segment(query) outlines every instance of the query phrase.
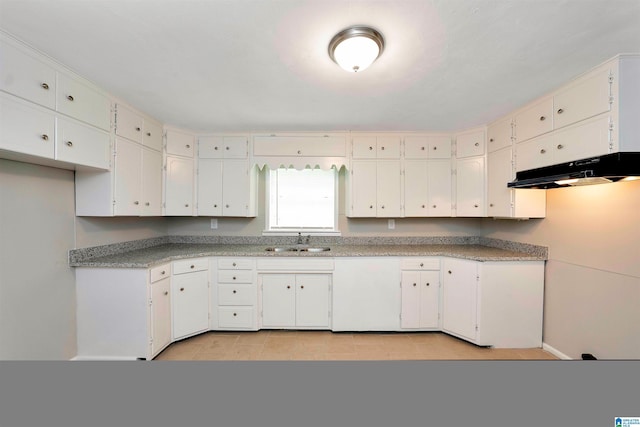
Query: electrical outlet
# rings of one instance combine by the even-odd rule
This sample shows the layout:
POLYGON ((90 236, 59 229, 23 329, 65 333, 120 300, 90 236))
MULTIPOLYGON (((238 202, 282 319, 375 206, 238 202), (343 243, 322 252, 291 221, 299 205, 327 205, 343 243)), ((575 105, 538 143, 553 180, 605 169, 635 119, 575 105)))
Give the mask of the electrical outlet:
POLYGON ((389 219, 388 222, 388 229, 391 230, 395 229, 395 219, 389 219))
POLYGON ((217 218, 212 218, 211 221, 210 228, 213 229, 217 229, 218 227, 218 222, 217 218))

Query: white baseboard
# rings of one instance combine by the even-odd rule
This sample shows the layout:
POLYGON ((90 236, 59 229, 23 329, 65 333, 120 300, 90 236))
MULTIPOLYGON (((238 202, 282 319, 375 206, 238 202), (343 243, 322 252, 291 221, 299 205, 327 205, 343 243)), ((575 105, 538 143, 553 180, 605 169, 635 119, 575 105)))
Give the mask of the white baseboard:
POLYGON ((572 358, 556 349, 553 347, 543 342, 542 346, 543 350, 547 351, 551 353, 562 360, 573 360, 572 358))
POLYGON ((137 360, 139 359, 129 357, 107 356, 76 356, 69 361, 128 361, 137 360))

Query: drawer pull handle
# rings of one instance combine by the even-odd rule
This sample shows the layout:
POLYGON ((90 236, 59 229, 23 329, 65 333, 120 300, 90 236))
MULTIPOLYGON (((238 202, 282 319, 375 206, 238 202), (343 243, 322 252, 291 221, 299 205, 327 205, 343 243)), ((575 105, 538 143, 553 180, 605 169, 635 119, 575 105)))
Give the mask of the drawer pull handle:
POLYGON ((140 133, 141 129, 140 127, 136 127, 135 129, 138 133, 139 131, 140 133))
POLYGON ((435 146, 434 145, 433 150, 437 150, 437 146, 435 146))
POLYGON ((435 208, 438 206, 434 204, 432 207, 435 208))
POLYGON ((299 156, 301 154, 301 150, 298 150, 297 153, 299 156))
POLYGON ((146 202, 145 204, 146 206, 150 206, 150 202, 146 202))
POLYGON ((565 147, 561 144, 558 144, 557 146, 557 150, 558 148, 559 150, 564 148, 565 147))
POLYGON ((540 116, 539 120, 542 121, 546 120, 546 117, 544 116, 540 116))
POLYGON ((234 261, 232 264, 233 268, 234 267, 237 265, 234 261))
POLYGON ((232 280, 236 280, 236 277, 234 276, 233 275, 232 280))
POLYGON ((492 203, 491 202, 489 206, 491 207, 494 207, 494 204, 492 203))
POLYGON ((134 205, 139 205, 139 201, 134 201, 134 205))
POLYGON ((373 148, 372 146, 369 146, 369 149, 370 151, 374 149, 373 148))
POLYGON ((418 285, 415 283, 413 283, 413 287, 416 287, 418 285))
POLYGON ((300 288, 303 289, 304 289, 304 286, 302 284, 300 288))
POLYGON ((166 296, 167 294, 168 296, 168 291, 165 291, 163 294, 166 296))
POLYGON ((233 315, 235 318, 237 315, 237 313, 234 312, 233 315))
POLYGON ((370 205, 370 209, 374 208, 373 207, 373 205, 370 205))
POLYGON ((381 207, 383 210, 385 208, 383 204, 381 207))
POLYGON ((185 207, 189 207, 189 204, 185 204, 185 207))
POLYGON ((214 208, 217 208, 217 204, 214 204, 214 208))
POLYGON ((422 263, 420 263, 420 267, 423 267, 425 265, 422 263))
POLYGON ((161 275, 165 275, 166 273, 166 272, 164 269, 162 272, 161 270, 161 275))
POLYGON ((149 137, 151 137, 151 133, 149 132, 148 132, 145 134, 149 137))
POLYGON ((420 206, 424 209, 425 207, 424 203, 423 205, 420 206))
POLYGON ((427 287, 430 286, 430 283, 427 282, 426 285, 427 287))
POLYGON ((238 292, 235 290, 233 290, 232 293, 235 294, 238 292))
POLYGON ((561 108, 557 110, 558 115, 559 114, 561 114, 565 111, 561 108))
POLYGON ((42 88, 46 90, 50 89, 49 88, 49 85, 48 84, 43 82, 41 85, 42 88))
POLYGON ((180 288, 181 293, 183 291, 184 291, 185 288, 183 287, 184 288, 180 288))
POLYGON ((382 145, 381 150, 384 151, 385 149, 384 145, 383 147, 382 145))
POLYGON ((230 150, 230 147, 228 146, 224 148, 228 151, 230 150))
POLYGON ((189 143, 188 145, 187 143, 186 148, 189 149, 190 147, 189 143))
POLYGON ((541 154, 545 154, 546 152, 546 150, 545 149, 541 149, 540 152, 541 154))
POLYGON ((425 147, 421 147, 421 150, 424 151, 425 149, 425 147))
POLYGON ((287 289, 290 289, 290 285, 287 285, 287 289))
POLYGON ((195 265, 191 265, 190 268, 193 269, 195 268, 195 265))
POLYGON ((214 148, 214 151, 217 151, 218 149, 218 148, 216 145, 214 148))
POLYGON ((74 97, 72 95, 68 95, 67 98, 69 101, 74 101, 74 97))
MULTIPOLYGON (((494 139, 492 138, 490 138, 489 142, 494 142, 494 139)), ((477 147, 477 144, 476 145, 477 147)))
POLYGON ((224 206, 227 208, 228 208, 231 206, 228 204, 224 206))
POLYGON ((474 204, 474 208, 478 208, 480 206, 478 204, 474 204))
POLYGON ((473 145, 477 147, 479 146, 479 143, 477 142, 473 145))
POLYGON ((67 141, 66 144, 68 147, 72 147, 73 146, 73 142, 71 141, 67 141))
POLYGON ((41 139, 45 140, 43 141, 48 141, 49 138, 47 134, 42 134, 41 137, 41 139))
POLYGON ((452 271, 450 270, 448 270, 448 274, 452 274, 452 271))

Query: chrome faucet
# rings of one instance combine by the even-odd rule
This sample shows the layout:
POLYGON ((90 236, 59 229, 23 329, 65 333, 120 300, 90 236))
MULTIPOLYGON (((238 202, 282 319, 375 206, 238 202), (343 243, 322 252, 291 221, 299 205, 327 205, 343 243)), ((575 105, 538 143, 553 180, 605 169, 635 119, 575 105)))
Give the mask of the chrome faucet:
POLYGON ((301 234, 299 231, 296 243, 298 245, 302 245, 303 243, 303 239, 301 234))
POLYGON ((303 237, 301 233, 299 231, 296 243, 298 245, 309 245, 310 241, 310 235, 307 235, 305 239, 303 241, 303 237))

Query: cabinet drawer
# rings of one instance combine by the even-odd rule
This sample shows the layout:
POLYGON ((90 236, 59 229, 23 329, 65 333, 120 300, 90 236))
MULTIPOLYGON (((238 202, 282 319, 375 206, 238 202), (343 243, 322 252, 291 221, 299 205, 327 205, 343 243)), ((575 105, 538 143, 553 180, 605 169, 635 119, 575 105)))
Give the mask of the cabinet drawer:
POLYGON ((218 305, 231 306, 253 306, 255 303, 257 292, 256 287, 252 285, 242 284, 238 285, 218 285, 218 305))
POLYGON ((254 268, 254 262, 252 259, 234 258, 220 258, 217 265, 220 270, 226 269, 231 270, 250 270, 254 268))
POLYGON ((253 328, 254 308, 252 307, 218 307, 218 317, 219 327, 240 328, 253 328))
POLYGON ((57 111, 105 130, 110 130, 111 118, 111 104, 109 99, 101 93, 78 80, 58 72, 57 111))
POLYGON ((167 264, 163 264, 159 266, 151 268, 150 273, 150 279, 151 283, 153 283, 163 279, 167 277, 171 274, 171 266, 168 262, 167 264))
POLYGON ((177 261, 173 261, 173 273, 174 275, 193 272, 198 271, 208 270, 209 266, 209 260, 206 258, 202 258, 198 259, 192 259, 177 261))
POLYGON ((80 165, 98 168, 108 170, 109 166, 110 138, 108 133, 92 127, 68 119, 58 118, 57 123, 56 152, 56 160, 68 162, 80 165))
POLYGON ((440 258, 407 258, 401 260, 401 270, 440 270, 440 258))
POLYGON ((230 270, 218 270, 218 283, 253 283, 253 272, 248 270, 240 270, 236 271, 230 270))
POLYGON ((189 134, 173 130, 167 130, 166 136, 167 134, 166 149, 167 153, 187 157, 193 157, 194 153, 194 137, 189 134))

